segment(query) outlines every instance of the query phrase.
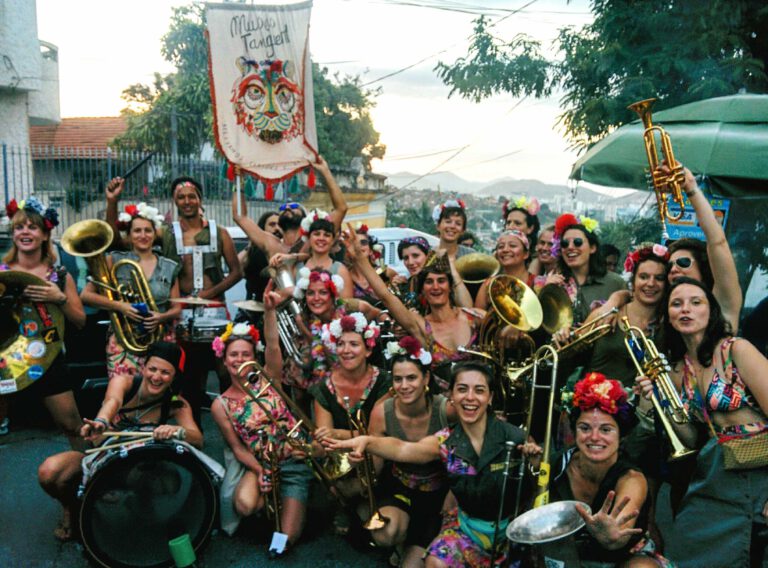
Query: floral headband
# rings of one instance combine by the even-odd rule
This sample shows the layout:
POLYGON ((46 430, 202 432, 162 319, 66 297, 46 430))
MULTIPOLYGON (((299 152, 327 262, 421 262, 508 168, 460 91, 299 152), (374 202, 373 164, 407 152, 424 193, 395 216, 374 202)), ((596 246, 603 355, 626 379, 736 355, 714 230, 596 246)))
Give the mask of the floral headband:
POLYGON ((387 360, 399 355, 404 355, 415 361, 419 361, 422 365, 427 366, 431 364, 432 360, 432 355, 428 350, 424 349, 420 341, 414 337, 410 336, 405 336, 398 342, 388 342, 384 354, 387 360))
POLYGON ((322 335, 323 341, 328 348, 335 352, 336 344, 344 332, 352 332, 360 334, 363 338, 367 347, 372 349, 376 344, 376 340, 380 334, 380 329, 375 321, 368 322, 363 314, 359 312, 354 312, 332 321, 331 323, 323 326, 322 335))
POLYGON ((521 209, 525 211, 530 215, 533 216, 537 215, 541 208, 541 206, 537 198, 533 197, 529 200, 526 196, 522 196, 511 202, 508 200, 504 203, 502 212, 503 214, 502 218, 505 222, 509 213, 514 209, 521 209), (512 206, 510 208, 510 202, 512 206))
POLYGON ((242 339, 252 342, 258 351, 262 351, 264 347, 260 340, 260 335, 258 329, 252 325, 244 323, 235 323, 229 322, 223 334, 215 338, 212 344, 212 348, 217 358, 222 358, 226 347, 226 344, 229 340, 242 339))
POLYGON ((507 236, 512 236, 516 238, 521 241, 526 250, 529 250, 529 241, 526 235, 521 231, 517 229, 510 229, 512 230, 507 230, 501 233, 497 240, 497 244, 502 237, 507 236))
POLYGON ((305 291, 309 288, 310 284, 318 281, 324 283, 325 287, 330 291, 334 298, 338 298, 344 289, 344 283, 343 278, 337 275, 332 275, 327 272, 315 271, 303 266, 299 271, 298 275, 299 277, 294 288, 293 296, 297 299, 303 299, 305 295, 305 291))
POLYGON ((58 212, 52 207, 44 208, 43 204, 35 197, 32 196, 17 203, 15 199, 11 200, 6 206, 6 213, 9 220, 13 218, 17 211, 21 209, 38 215, 42 217, 46 228, 49 232, 59 224, 58 212))
POLYGON ((300 233, 303 240, 306 240, 309 234, 311 225, 316 221, 321 220, 331 221, 331 217, 328 212, 318 209, 312 209, 303 219, 301 222, 301 226, 300 233))
POLYGON ((581 380, 576 383, 572 392, 564 389, 561 396, 562 406, 570 414, 574 408, 579 408, 584 411, 596 408, 614 416, 629 410, 628 394, 619 381, 607 378, 603 373, 590 372, 581 380))
POLYGON ((139 203, 125 206, 124 211, 119 214, 118 219, 118 229, 125 231, 128 229, 132 220, 139 217, 151 221, 156 229, 160 227, 165 219, 160 215, 158 209, 148 205, 144 202, 139 203))
POLYGON ((667 247, 663 245, 654 243, 642 243, 627 255, 624 265, 624 272, 631 275, 638 263, 651 258, 657 257, 666 263, 669 258, 669 253, 667 247))
POLYGON ((435 206, 432 213, 432 217, 435 223, 438 223, 443 210, 447 208, 455 208, 466 209, 466 203, 462 200, 456 199, 446 200, 443 204, 439 204, 435 206))
POLYGON ((594 219, 584 216, 577 218, 574 214, 566 213, 559 216, 555 222, 553 244, 551 250, 552 257, 558 257, 560 253, 560 240, 563 234, 571 227, 575 225, 582 225, 591 235, 599 230, 599 223, 594 219))
POLYGON ((412 237, 408 237, 401 239, 398 245, 398 256, 402 261, 402 254, 404 249, 410 246, 416 246, 422 250, 425 254, 429 253, 430 249, 428 241, 423 237, 417 236, 412 237))

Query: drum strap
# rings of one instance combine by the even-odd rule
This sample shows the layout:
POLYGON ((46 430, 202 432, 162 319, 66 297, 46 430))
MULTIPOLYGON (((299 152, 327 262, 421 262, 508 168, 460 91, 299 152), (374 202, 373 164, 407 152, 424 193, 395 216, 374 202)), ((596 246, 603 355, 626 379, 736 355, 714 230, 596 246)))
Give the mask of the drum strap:
POLYGON ((203 254, 208 253, 215 253, 218 251, 217 240, 217 228, 214 220, 208 220, 210 239, 209 245, 185 246, 184 244, 181 226, 179 222, 172 222, 176 246, 177 255, 181 256, 191 254, 193 261, 193 287, 196 292, 203 289, 203 272, 204 268, 203 259, 203 254))

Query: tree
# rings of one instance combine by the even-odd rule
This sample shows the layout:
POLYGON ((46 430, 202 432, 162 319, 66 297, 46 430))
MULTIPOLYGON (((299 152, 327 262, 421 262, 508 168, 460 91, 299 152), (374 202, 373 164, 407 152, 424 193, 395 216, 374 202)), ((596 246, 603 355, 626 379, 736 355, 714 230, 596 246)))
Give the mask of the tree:
MULTIPOLYGON (((170 152, 171 147, 171 120, 176 115, 178 150, 180 154, 197 154, 206 142, 213 143, 213 123, 207 63, 207 46, 204 34, 204 9, 202 4, 175 8, 168 33, 163 37, 161 50, 164 58, 175 65, 177 72, 166 75, 156 74, 152 85, 134 84, 124 90, 123 99, 129 104, 123 112, 128 122, 128 129, 116 142, 124 147, 170 152)), ((347 166, 354 157, 363 157, 364 162, 369 168, 371 158, 383 158, 386 147, 379 143, 379 134, 374 128, 369 112, 375 103, 374 98, 377 92, 363 89, 358 77, 329 76, 328 69, 313 64, 312 68, 319 150, 330 164, 347 166)))
POLYGON ((642 98, 659 97, 656 110, 717 96, 737 93, 742 89, 756 93, 768 92, 766 65, 768 61, 768 7, 763 0, 649 0, 639 3, 633 0, 591 0, 594 22, 579 29, 567 27, 560 30, 556 43, 563 59, 549 61, 542 55, 539 44, 522 34, 505 43, 492 35, 491 25, 483 16, 477 20, 467 56, 451 64, 438 63, 436 73, 454 92, 470 100, 478 101, 498 93, 546 97, 556 89, 562 90, 560 124, 573 146, 582 149, 594 143, 615 127, 637 118, 626 106, 642 98))

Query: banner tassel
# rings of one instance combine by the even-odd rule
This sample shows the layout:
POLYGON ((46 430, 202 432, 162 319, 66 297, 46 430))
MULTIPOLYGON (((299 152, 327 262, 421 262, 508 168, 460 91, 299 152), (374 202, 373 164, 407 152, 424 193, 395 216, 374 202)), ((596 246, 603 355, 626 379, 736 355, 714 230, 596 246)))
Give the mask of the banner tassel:
POLYGON ((308 171, 307 180, 307 185, 309 189, 314 189, 316 185, 316 178, 314 168, 310 166, 308 171))
POLYGON ((265 199, 268 201, 272 201, 274 197, 274 190, 273 186, 272 181, 268 181, 266 182, 265 191, 265 199))

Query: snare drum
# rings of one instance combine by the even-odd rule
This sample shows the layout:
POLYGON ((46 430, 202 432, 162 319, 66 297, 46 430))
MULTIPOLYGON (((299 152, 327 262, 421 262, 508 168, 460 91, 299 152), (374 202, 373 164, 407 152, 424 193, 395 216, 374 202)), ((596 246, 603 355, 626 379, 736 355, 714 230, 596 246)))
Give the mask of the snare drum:
POLYGON ((176 329, 176 335, 178 340, 186 342, 205 343, 212 343, 213 339, 221 335, 225 331, 229 321, 225 319, 212 318, 206 317, 201 317, 190 320, 183 324, 178 325, 176 329))
POLYGON ((170 553, 168 541, 187 533, 196 552, 203 547, 211 533, 218 509, 217 493, 211 468, 198 458, 195 451, 187 444, 179 442, 151 442, 116 450, 108 450, 91 464, 93 470, 86 477, 88 481, 83 493, 80 521, 83 544, 90 557, 100 565, 111 568, 146 567, 171 567, 175 564, 170 553))

